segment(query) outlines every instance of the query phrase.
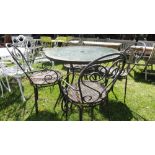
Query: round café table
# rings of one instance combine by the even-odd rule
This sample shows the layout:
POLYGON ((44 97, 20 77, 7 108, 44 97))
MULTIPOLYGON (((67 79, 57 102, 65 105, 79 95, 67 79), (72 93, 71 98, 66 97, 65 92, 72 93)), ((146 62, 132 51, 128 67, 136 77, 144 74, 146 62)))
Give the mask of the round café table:
MULTIPOLYGON (((47 48, 43 49, 46 57, 52 61, 56 61, 61 63, 78 64, 87 64, 92 61, 100 57, 110 54, 116 53, 120 53, 121 52, 115 49, 105 47, 89 46, 67 46, 65 47, 61 47, 47 48)), ((111 57, 112 60, 115 57, 111 57)))
MULTIPOLYGON (((116 53, 120 53, 120 51, 116 50, 116 49, 104 47, 92 46, 67 46, 65 47, 61 47, 47 48, 43 49, 44 52, 46 57, 52 61, 56 61, 61 63, 64 64, 70 64, 70 68, 72 69, 72 76, 73 76, 71 81, 73 81, 74 77, 74 69, 73 64, 87 64, 96 59, 103 56, 110 54, 116 53)), ((116 58, 116 56, 112 56, 108 59, 110 60, 116 58)), ((67 75, 69 75, 69 70, 67 70, 67 75)), ((66 81, 69 81, 69 77, 67 78, 68 80, 66 81)), ((101 59, 104 60, 106 59, 101 59)))

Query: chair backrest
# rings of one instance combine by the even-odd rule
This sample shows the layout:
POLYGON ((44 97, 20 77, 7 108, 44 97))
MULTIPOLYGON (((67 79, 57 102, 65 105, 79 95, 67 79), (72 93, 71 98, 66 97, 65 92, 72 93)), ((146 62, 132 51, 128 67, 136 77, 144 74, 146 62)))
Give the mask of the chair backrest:
POLYGON ((22 35, 18 35, 20 36, 16 36, 14 37, 13 35, 12 39, 12 43, 16 46, 21 47, 25 47, 25 42, 26 44, 25 40, 26 42, 26 37, 22 35))
POLYGON ((31 66, 30 66, 28 61, 27 63, 27 60, 24 55, 19 49, 18 47, 17 47, 13 44, 6 44, 6 47, 8 51, 13 59, 16 65, 21 69, 24 74, 25 72, 25 74, 30 81, 31 81, 31 80, 27 72, 31 72, 32 70, 31 71, 31 66))
POLYGON ((126 56, 127 58, 127 62, 125 68, 124 72, 125 70, 127 74, 131 72, 131 69, 132 71, 134 67, 139 64, 140 60, 142 60, 144 55, 145 55, 146 49, 146 44, 143 42, 141 41, 137 41, 139 42, 136 42, 133 44, 127 47, 123 52, 126 56))
POLYGON ((146 61, 146 66, 149 64, 155 64, 155 44, 153 44, 153 49, 150 53, 149 57, 148 58, 146 61))
POLYGON ((125 49, 124 52, 124 53, 128 55, 133 56, 133 60, 132 61, 136 63, 138 63, 140 60, 144 55, 146 51, 146 46, 145 42, 139 41, 137 42, 136 42, 133 44, 132 44, 125 49))
POLYGON ((25 49, 25 52, 23 53, 26 59, 29 63, 33 62, 33 51, 34 51, 36 47, 35 44, 35 39, 34 41, 33 37, 20 35, 12 38, 13 40, 13 45, 17 47, 21 47, 25 49))
POLYGON ((101 57, 88 64, 80 73, 78 81, 78 86, 80 94, 81 100, 84 104, 89 97, 87 94, 85 97, 81 89, 84 85, 85 86, 94 91, 98 94, 98 98, 97 101, 104 93, 108 94, 117 80, 119 76, 123 70, 126 60, 126 58, 124 54, 120 53, 114 53, 116 54, 112 54, 101 57), (96 83, 100 84, 105 87, 104 88, 102 92, 98 90, 100 88, 96 87, 96 89, 93 85, 96 83), (92 86, 90 84, 91 82, 92 86))
POLYGON ((25 42, 25 46, 30 52, 30 50, 34 50, 36 46, 36 41, 32 38, 28 37, 30 38, 26 38, 25 42))

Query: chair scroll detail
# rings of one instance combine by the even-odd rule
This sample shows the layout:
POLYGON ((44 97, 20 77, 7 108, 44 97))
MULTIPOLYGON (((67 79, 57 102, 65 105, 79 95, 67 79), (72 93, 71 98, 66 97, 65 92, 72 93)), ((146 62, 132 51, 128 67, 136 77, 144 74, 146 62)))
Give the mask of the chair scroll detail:
POLYGON ((91 118, 93 121, 93 110, 95 106, 99 105, 103 106, 108 100, 108 95, 124 68, 126 58, 124 54, 118 53, 114 53, 116 54, 112 54, 105 56, 101 57, 95 60, 90 63, 85 67, 81 71, 77 81, 74 81, 73 84, 68 84, 67 82, 67 86, 63 85, 61 85, 61 89, 64 95, 64 104, 66 107, 66 119, 68 116, 68 104, 74 105, 78 107, 79 109, 79 120, 82 120, 83 114, 83 109, 86 108, 90 108, 91 110, 91 118))
POLYGON ((130 73, 134 68, 136 66, 140 65, 140 62, 145 54, 146 50, 146 44, 144 42, 140 41, 136 42, 133 44, 127 47, 122 53, 124 53, 126 55, 127 59, 126 64, 124 68, 124 71, 120 74, 120 78, 125 78, 124 98, 124 102, 125 104, 127 89, 127 80, 128 76, 130 73), (141 47, 140 49, 136 47, 140 46, 141 47))
POLYGON ((21 69, 28 79, 31 85, 34 89, 34 93, 35 103, 36 112, 38 115, 38 89, 42 87, 53 86, 56 84, 59 84, 59 81, 61 77, 61 73, 57 71, 50 69, 49 71, 48 69, 42 70, 32 71, 31 67, 29 63, 25 57, 22 53, 17 47, 12 44, 7 44, 6 46, 13 59, 16 63, 19 68, 21 69), (19 55, 17 56, 21 58, 19 59, 17 59, 16 55, 19 55), (11 47, 14 49, 12 50, 8 49, 11 47))

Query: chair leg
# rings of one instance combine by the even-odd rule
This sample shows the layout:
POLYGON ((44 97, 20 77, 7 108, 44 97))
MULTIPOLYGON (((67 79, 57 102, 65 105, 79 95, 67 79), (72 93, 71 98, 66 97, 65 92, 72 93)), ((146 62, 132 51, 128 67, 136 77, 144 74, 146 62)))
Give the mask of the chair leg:
POLYGON ((2 78, 1 81, 1 82, 4 87, 10 92, 11 92, 10 84, 9 83, 8 78, 9 77, 5 76, 6 81, 6 85, 3 80, 2 78))
POLYGON ((66 119, 67 121, 68 119, 68 102, 65 98, 65 97, 62 96, 61 103, 61 108, 65 115, 66 119))
POLYGON ((125 84, 124 97, 124 104, 126 100, 127 87, 127 76, 126 76, 125 80, 125 84))
POLYGON ((38 90, 37 85, 35 88, 34 86, 34 90, 35 100, 35 104, 36 114, 38 114, 38 90))
POLYGON ((60 103, 62 98, 63 98, 62 94, 59 94, 59 95, 53 109, 55 110, 57 106, 59 103, 59 101, 60 103))
POLYGON ((147 82, 147 69, 146 67, 145 74, 145 79, 147 82))
POLYGON ((95 120, 94 119, 94 107, 91 107, 91 121, 95 120))
POLYGON ((68 102, 65 103, 66 109, 66 120, 68 120, 68 102))
POLYGON ((118 99, 114 91, 114 85, 113 85, 111 90, 116 100, 118 100, 118 99))
POLYGON ((2 92, 1 97, 4 97, 3 88, 2 83, 1 85, 1 81, 0 83, 1 92, 1 94, 2 92))
POLYGON ((109 103, 110 105, 109 100, 109 96, 107 94, 107 97, 105 99, 105 107, 107 110, 108 118, 110 122, 111 119, 110 106, 109 103))
POLYGON ((9 92, 11 92, 11 90, 9 82, 7 76, 4 78, 6 78, 7 86, 9 92))
POLYGON ((83 119, 83 107, 79 107, 79 120, 82 121, 83 119))
POLYGON ((111 118, 110 107, 108 103, 107 105, 107 109, 109 121, 113 120, 111 118))
POLYGON ((27 101, 26 100, 24 96, 24 94, 22 88, 21 79, 17 77, 16 79, 18 83, 21 95, 23 102, 27 101))

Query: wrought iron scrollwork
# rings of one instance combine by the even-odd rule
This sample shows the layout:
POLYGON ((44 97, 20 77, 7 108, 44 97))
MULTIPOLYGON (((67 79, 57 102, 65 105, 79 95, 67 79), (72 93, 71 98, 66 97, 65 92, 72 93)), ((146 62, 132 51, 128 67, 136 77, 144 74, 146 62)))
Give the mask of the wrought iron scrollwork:
POLYGON ((79 92, 81 99, 83 103, 91 102, 93 103, 101 101, 104 97, 105 94, 110 91, 110 90, 123 70, 124 65, 125 61, 125 56, 123 56, 120 54, 118 54, 118 57, 113 59, 112 60, 112 55, 103 58, 106 60, 100 62, 101 59, 102 61, 102 58, 95 61, 90 64, 84 69, 80 75, 78 82, 79 92), (89 91, 89 93, 88 94, 84 91, 89 91), (106 61, 110 58, 110 62, 106 61), (86 77, 88 78, 85 78, 86 77))

